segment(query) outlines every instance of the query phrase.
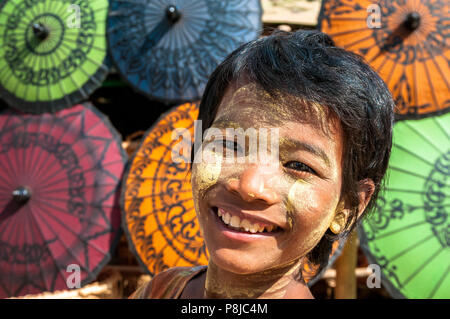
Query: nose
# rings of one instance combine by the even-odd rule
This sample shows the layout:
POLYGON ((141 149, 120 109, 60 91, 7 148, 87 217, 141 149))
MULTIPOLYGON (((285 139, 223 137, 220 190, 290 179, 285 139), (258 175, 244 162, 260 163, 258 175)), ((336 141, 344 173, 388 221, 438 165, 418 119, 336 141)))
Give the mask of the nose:
POLYGON ((259 200, 263 201, 270 205, 276 204, 280 201, 280 197, 276 191, 276 186, 274 182, 276 172, 274 167, 270 165, 262 165, 252 164, 245 168, 238 178, 230 178, 225 184, 227 190, 240 196, 244 200, 249 202, 259 200))

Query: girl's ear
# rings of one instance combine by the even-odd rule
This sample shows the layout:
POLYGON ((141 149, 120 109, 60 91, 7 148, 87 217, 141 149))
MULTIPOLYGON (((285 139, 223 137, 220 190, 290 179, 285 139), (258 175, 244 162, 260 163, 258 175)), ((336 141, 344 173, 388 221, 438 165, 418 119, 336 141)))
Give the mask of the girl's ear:
POLYGON ((368 178, 363 180, 359 181, 358 186, 358 195, 359 199, 358 214, 357 218, 359 219, 365 210, 370 201, 375 190, 375 185, 372 179, 368 178))
MULTIPOLYGON (((375 188, 374 182, 370 179, 363 179, 358 184, 358 199, 359 197, 358 214, 357 219, 359 219, 366 208, 374 192, 375 188)), ((343 200, 338 206, 336 213, 330 225, 330 229, 334 234, 338 234, 343 231, 347 224, 348 220, 351 216, 351 209, 346 207, 343 200)))

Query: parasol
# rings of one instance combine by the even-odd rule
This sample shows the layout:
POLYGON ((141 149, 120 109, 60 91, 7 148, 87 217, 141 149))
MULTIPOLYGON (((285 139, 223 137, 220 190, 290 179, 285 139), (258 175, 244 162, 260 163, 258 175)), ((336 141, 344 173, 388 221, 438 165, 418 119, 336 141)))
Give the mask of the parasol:
POLYGON ((101 85, 109 70, 105 61, 107 56, 106 23, 108 8, 108 0, 43 0, 35 1, 7 0, 0 2, 0 29, 2 30, 0 38, 0 95, 10 106, 26 112, 36 113, 53 112, 73 105, 87 99, 92 92, 101 85))
POLYGON ((449 2, 445 0, 430 0, 422 1, 416 0, 378 1, 358 0, 354 1, 346 0, 324 0, 322 6, 319 18, 319 27, 323 32, 328 33, 339 46, 363 56, 385 81, 393 95, 396 105, 395 111, 397 119, 420 118, 430 115, 438 115, 450 111, 450 70, 449 66, 450 60, 449 31, 450 25, 448 17, 450 11, 449 2))
POLYGON ((407 298, 450 298, 450 221, 449 217, 450 195, 450 114, 419 120, 408 120, 397 123, 394 128, 394 142, 388 172, 389 177, 378 201, 376 212, 363 223, 359 232, 361 245, 370 262, 380 266, 382 283, 394 297, 407 298))
POLYGON ((236 1, 204 0, 112 0, 108 21, 108 37, 112 58, 119 72, 136 89, 151 98, 167 102, 194 101, 200 99, 209 76, 221 61, 242 43, 255 39, 262 30, 262 10, 259 0, 236 1))
MULTIPOLYGON (((162 115, 153 127, 149 129, 143 138, 141 144, 133 156, 125 174, 121 200, 123 212, 123 226, 132 250, 141 264, 153 275, 171 267, 182 266, 207 265, 208 255, 196 216, 192 195, 190 170, 188 160, 176 162, 172 161, 172 150, 186 145, 181 145, 185 140, 180 141, 173 138, 173 132, 177 129, 188 129, 193 144, 194 132, 194 121, 198 115, 198 103, 186 103, 174 108, 162 115)), ((305 280, 312 285, 321 274, 316 273, 317 266, 306 262, 303 271, 305 280)), ((329 265, 331 265, 340 253, 345 241, 341 240, 333 245, 333 251, 329 265)), ((190 154, 181 154, 185 156, 190 157, 190 154)))
POLYGON ((68 289, 67 281, 72 279, 76 282, 74 269, 80 270, 79 283, 83 285, 95 279, 100 270, 111 259, 111 253, 120 234, 120 208, 118 204, 118 190, 127 157, 120 145, 120 138, 105 116, 90 105, 77 105, 71 108, 59 111, 54 114, 31 115, 9 109, 0 114, 0 298, 68 289))

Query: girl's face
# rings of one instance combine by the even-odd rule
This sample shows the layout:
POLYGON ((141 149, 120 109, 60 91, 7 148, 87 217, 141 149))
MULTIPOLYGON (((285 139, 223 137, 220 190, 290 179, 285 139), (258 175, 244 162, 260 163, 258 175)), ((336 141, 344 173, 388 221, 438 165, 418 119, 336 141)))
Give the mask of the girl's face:
MULTIPOLYGON (((285 101, 275 101, 251 84, 236 88, 228 89, 220 106, 212 127, 216 129, 215 135, 203 140, 203 162, 193 163, 192 182, 195 207, 200 225, 212 262, 222 269, 239 274, 255 273, 297 261, 314 248, 327 230, 340 208, 343 144, 341 127, 335 123, 329 123, 330 132, 326 134, 323 129, 305 121, 296 121, 300 113, 293 117, 292 105, 285 101), (248 137, 244 144, 233 136, 226 136, 226 128, 247 130, 254 129, 257 133, 260 148, 263 129, 270 133, 278 129, 278 151, 270 146, 276 138, 268 139, 267 155, 256 160, 250 156, 248 137), (224 157, 236 150, 244 151, 242 157, 233 161, 224 157)), ((321 108, 317 108, 319 117, 321 108)))

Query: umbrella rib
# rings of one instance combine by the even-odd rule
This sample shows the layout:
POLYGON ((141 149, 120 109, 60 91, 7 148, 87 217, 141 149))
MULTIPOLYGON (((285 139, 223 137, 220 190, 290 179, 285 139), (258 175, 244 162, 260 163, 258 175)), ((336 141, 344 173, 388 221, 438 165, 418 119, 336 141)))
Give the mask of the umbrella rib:
MULTIPOLYGON (((97 188, 110 186, 114 186, 118 184, 114 183, 110 183, 112 184, 101 184, 95 185, 91 184, 89 185, 85 185, 81 188, 85 189, 94 188, 94 187, 97 188)), ((53 189, 52 188, 52 193, 56 193, 68 190, 69 187, 63 187, 65 188, 53 189)), ((54 199, 49 197, 48 197, 44 197, 48 199, 54 199)), ((95 181, 94 182, 95 184, 95 181)))
MULTIPOLYGON (((359 39, 347 44, 343 45, 343 49, 344 48, 348 50, 350 49, 347 49, 354 45, 364 41, 371 38, 372 36, 373 35, 369 35, 369 36, 362 38, 359 39)), ((374 47, 373 45, 372 47, 374 47)))
MULTIPOLYGON (((0 181, 3 181, 5 185, 10 185, 12 184, 12 180, 9 180, 5 179, 3 175, 0 175, 0 181)), ((3 165, 0 164, 0 168, 3 168, 3 165)), ((10 175, 6 175, 7 178, 10 178, 10 175)), ((9 190, 9 188, 7 188, 1 187, 4 189, 9 190)), ((4 171, 6 171, 5 169, 4 171)))
MULTIPOLYGON (((39 273, 45 287, 48 292, 50 289, 50 287, 48 286, 44 276, 43 273, 41 262, 36 263, 39 265, 39 273)), ((36 223, 36 221, 31 209, 31 205, 27 205, 28 210, 28 214, 26 214, 27 219, 30 219, 30 214, 31 216, 31 218, 35 220, 36 223)), ((46 241, 44 236, 43 235, 42 230, 38 227, 37 227, 41 236, 43 242, 45 243, 46 241)), ((30 220, 29 223, 24 222, 24 227, 27 226, 29 227, 30 225, 30 220)), ((30 231, 26 231, 24 232, 27 236, 29 233, 33 233, 30 231)), ((28 273, 28 262, 26 265, 27 271, 27 275, 28 273)), ((54 257, 53 254, 52 257, 54 257)), ((28 275, 27 278, 28 280, 28 275)))
MULTIPOLYGON (((62 86, 62 84, 63 80, 59 80, 61 81, 57 81, 59 85, 60 89, 63 94, 64 99, 67 107, 70 107, 71 105, 69 98, 69 94, 64 90, 64 86, 62 86)), ((52 65, 56 65, 54 58, 54 55, 47 55, 50 57, 52 64, 52 65)), ((61 59, 59 55, 58 50, 57 51, 56 49, 55 54, 59 60, 60 62, 61 60, 61 59)))
MULTIPOLYGON (((66 6, 61 2, 61 7, 54 11, 57 11, 56 14, 61 20, 66 21, 67 21, 67 18, 73 13, 69 11, 68 11, 66 6)), ((67 30, 66 28, 63 29, 67 30)))
POLYGON ((432 118, 435 123, 447 138, 449 140, 450 140, 450 136, 442 126, 440 122, 435 118, 437 117, 432 117, 432 118))
POLYGON ((432 299, 433 298, 435 294, 438 290, 443 282, 444 282, 444 278, 447 277, 450 272, 450 264, 444 272, 443 272, 442 276, 438 279, 436 284, 433 288, 428 297, 430 299, 432 299))
POLYGON ((394 188, 386 187, 385 190, 388 191, 394 191, 404 193, 418 194, 422 195, 426 195, 426 192, 422 191, 413 190, 409 189, 404 189, 394 188))
POLYGON ((432 167, 434 167, 434 163, 432 163, 426 160, 417 154, 402 146, 394 143, 395 147, 402 150, 403 151, 409 154, 427 164, 431 166, 432 167))
MULTIPOLYGON (((430 76, 427 64, 424 61, 423 65, 425 69, 426 77, 429 85, 431 89, 431 91, 430 89, 433 99, 433 100, 437 109, 441 108, 440 107, 437 100, 434 90, 434 87, 432 82, 430 76)), ((424 43, 424 46, 426 46, 426 43, 424 43)), ((421 50, 422 52, 422 49, 421 50)))
MULTIPOLYGON (((40 93, 41 89, 39 85, 36 89, 36 102, 39 102, 40 100, 40 93)), ((44 69, 43 66, 43 60, 44 60, 43 58, 39 58, 38 60, 39 70, 43 70, 44 69)), ((47 82, 45 86, 48 86, 48 84, 47 82)))
MULTIPOLYGON (((79 234, 75 232, 67 225, 55 216, 42 209, 42 213, 43 212, 62 226, 75 236, 83 245, 90 246, 94 248, 98 251, 106 255, 110 252, 106 252, 92 243, 85 241, 85 237, 83 237, 79 234)), ((57 233, 55 233, 45 220, 43 218, 43 222, 52 230, 54 234, 58 239, 60 238, 57 233)), ((94 225, 102 227, 102 225, 95 224, 90 221, 89 222, 90 224, 94 224, 94 225)), ((91 271, 83 266, 82 266, 86 271, 90 272, 91 271)), ((70 254, 74 257, 79 261, 71 252, 70 254)), ((104 230, 109 230, 109 228, 104 229, 106 228, 103 227, 104 230)), ((64 244, 63 244, 65 248, 69 248, 64 244)))
MULTIPOLYGON (((29 175, 31 171, 32 173, 33 165, 37 162, 35 161, 34 160, 35 151, 38 145, 34 144, 32 149, 28 157, 28 158, 32 160, 28 160, 28 165, 26 169, 26 173, 27 171, 29 175)), ((43 122, 41 119, 39 122, 38 120, 38 126, 36 132, 41 132, 41 126, 43 122)))
POLYGON ((415 223, 405 226, 399 228, 382 234, 376 237, 377 240, 382 238, 390 236, 402 231, 422 225, 426 224, 428 222, 426 221, 423 221, 415 223))
MULTIPOLYGON (((135 196, 125 197, 125 199, 134 198, 142 199, 149 198, 157 197, 161 197, 165 195, 170 196, 170 194, 166 193, 159 193, 157 194, 153 194, 142 196, 135 196)), ((192 189, 187 189, 189 190, 180 190, 173 194, 176 194, 192 192, 192 189)))
MULTIPOLYGON (((450 86, 448 82, 447 83, 447 79, 442 72, 441 66, 440 68, 436 63, 435 59, 430 59, 435 66, 441 76, 441 77, 444 81, 448 89, 450 90, 450 86)), ((430 55, 431 57, 432 53, 430 51, 430 49, 427 43, 425 42, 424 44, 425 48, 430 55)), ((420 46, 420 48, 422 52, 422 48, 420 46)))
MULTIPOLYGON (((219 22, 221 26, 222 25, 228 25, 228 26, 240 28, 241 30, 244 29, 252 31, 259 31, 258 29, 253 26, 249 24, 250 25, 238 25, 234 23, 229 23, 231 22, 223 20, 219 22)), ((203 19, 201 20, 209 21, 209 19, 203 19)))
MULTIPOLYGON (((55 181, 52 181, 51 185, 57 184, 58 183, 66 179, 67 177, 65 176, 55 181)), ((81 171, 84 173, 89 172, 94 170, 99 169, 95 166, 89 169, 85 169, 81 171)), ((105 166, 113 164, 120 162, 122 162, 122 160, 117 160, 117 161, 104 164, 101 166, 105 166)), ((60 172, 64 172, 64 168, 60 168, 57 172, 53 173, 56 177, 60 172)), ((40 185, 41 188, 47 188, 49 185, 47 182, 45 185, 45 183, 40 185)), ((88 153, 84 154, 87 155, 88 153)), ((77 158, 80 159, 81 157, 77 158)))
MULTIPOLYGON (((154 143, 152 143, 154 147, 152 148, 155 148, 161 146, 165 148, 167 150, 171 152, 172 152, 172 147, 168 145, 162 143, 158 141, 154 141, 154 143)), ((139 156, 139 152, 137 152, 136 155, 139 158, 145 158, 148 156, 144 155, 139 156)), ((145 146, 146 146, 146 144, 142 145, 145 146)), ((160 159, 156 160, 159 161, 160 161, 160 159)), ((154 158, 153 160, 155 160, 154 158)))
POLYGON ((27 10, 27 12, 25 16, 26 18, 26 16, 29 12, 33 13, 30 15, 30 20, 34 20, 32 19, 36 17, 41 13, 43 13, 46 11, 41 12, 37 11, 34 10, 37 10, 37 6, 31 6, 31 10, 27 10))
MULTIPOLYGON (((195 84, 195 89, 197 93, 197 96, 201 97, 202 93, 199 89, 199 88, 201 84, 201 80, 200 82, 196 76, 195 78, 194 74, 196 73, 196 71, 190 63, 188 63, 187 66, 191 71, 193 81, 195 84)), ((192 50, 192 51, 197 58, 197 61, 201 61, 201 57, 197 54, 199 52, 196 50, 192 50)), ((193 122, 189 127, 189 128, 193 126, 193 122)), ((208 50, 208 54, 209 56, 209 52, 208 50)), ((214 57, 213 60, 215 61, 214 57)))
MULTIPOLYGON (((42 219, 42 222, 47 226, 49 230, 51 230, 56 239, 53 240, 58 240, 64 247, 65 248, 67 253, 68 253, 78 262, 80 262, 78 264, 81 268, 87 272, 91 271, 85 267, 80 261, 71 251, 66 245, 63 240, 59 237, 59 234, 55 232, 45 219, 42 219)), ((57 222, 71 233, 85 245, 88 245, 88 243, 84 242, 82 238, 69 227, 64 223, 51 214, 49 214, 46 210, 42 209, 41 211, 57 222)), ((66 280, 65 276, 63 275, 63 271, 56 263, 56 259, 53 255, 50 249, 49 250, 49 251, 54 259, 56 264, 60 271, 61 274, 64 280, 66 280)), ((35 218, 34 214, 33 215, 35 218)), ((67 266, 69 265, 64 265, 67 266)))
POLYGON ((406 121, 404 122, 405 126, 406 126, 414 132, 421 138, 435 149, 438 153, 442 153, 442 149, 435 145, 433 141, 429 139, 423 134, 418 131, 413 125, 411 125, 406 121))
POLYGON ((431 239, 435 237, 435 236, 433 233, 428 236, 424 238, 422 238, 417 241, 390 258, 389 259, 390 263, 391 262, 409 252, 414 248, 416 248, 425 243, 431 239))
POLYGON ((357 29, 346 31, 344 31, 332 34, 329 33, 330 36, 333 37, 344 35, 346 35, 350 33, 360 32, 363 31, 367 31, 367 27, 364 28, 358 29, 357 29))
MULTIPOLYGON (((5 79, 4 83, 8 83, 11 77, 15 75, 14 74, 10 69, 11 68, 4 68, 4 69, 0 71, 0 74, 3 79, 3 70, 7 71, 5 73, 7 74, 5 79), (8 73, 9 70, 9 75, 8 73)), ((3 56, 2 59, 5 59, 5 56, 3 56)))
POLYGON ((407 285, 409 282, 410 281, 422 271, 424 267, 440 254, 443 250, 444 252, 444 247, 441 247, 431 256, 414 271, 402 284, 403 287, 407 285))
POLYGON ((413 106, 419 107, 418 93, 417 78, 417 68, 416 66, 418 58, 418 51, 416 46, 414 46, 415 59, 414 60, 412 64, 413 78, 413 90, 415 103, 413 103, 413 106))
MULTIPOLYGON (((19 224, 17 221, 14 226, 15 226, 15 231, 11 233, 14 234, 15 234, 15 240, 11 242, 13 243, 17 243, 20 242, 20 236, 21 232, 20 231, 19 224)), ((14 280, 14 276, 11 276, 10 279, 9 287, 13 287, 14 283, 13 280, 14 280)), ((17 295, 17 291, 13 293, 13 295, 17 295)), ((17 265, 17 263, 14 263, 14 265, 17 265)), ((12 221, 12 218, 11 219, 12 221)))
POLYGON ((94 82, 94 85, 99 87, 102 83, 94 76, 90 76, 84 69, 85 68, 81 67, 78 69, 81 70, 82 74, 83 72, 84 74, 89 80, 85 82, 88 83, 90 81, 94 82))
POLYGON ((44 152, 43 148, 40 148, 39 156, 39 160, 32 161, 34 165, 34 169, 31 173, 29 177, 30 180, 40 180, 44 177, 46 177, 49 172, 47 169, 51 163, 52 166, 57 160, 55 157, 51 162, 47 160, 45 156, 43 157, 41 162, 41 157, 44 152))
MULTIPOLYGON (((73 217, 75 215, 71 215, 73 214, 67 212, 67 211, 60 208, 51 204, 51 202, 44 200, 41 198, 39 199, 34 199, 50 207, 51 208, 56 210, 62 213, 69 215, 73 217)), ((86 219, 87 223, 93 225, 98 226, 104 228, 104 225, 96 223, 93 219, 86 219)), ((101 209, 102 207, 97 206, 89 204, 89 205, 87 206, 96 208, 101 209)), ((59 199, 55 199, 51 198, 52 200, 57 201, 64 202, 64 200, 59 199)))
MULTIPOLYGON (((65 43, 66 42, 71 42, 77 45, 79 45, 79 43, 75 40, 68 38, 64 40, 66 41, 64 42, 62 42, 61 45, 62 46, 66 48, 71 52, 73 48, 72 48, 65 43)), ((101 48, 93 45, 90 46, 90 48, 97 50, 101 52, 105 52, 105 48, 101 48)), ((89 56, 87 55, 89 54, 85 54, 85 57, 89 56)), ((86 44, 85 46, 87 46, 86 44)))
MULTIPOLYGON (((167 205, 161 205, 161 207, 153 207, 151 211, 145 214, 139 215, 142 217, 144 217, 161 213, 169 206, 167 205)), ((188 199, 179 200, 177 203, 179 204, 184 202, 188 202, 194 200, 191 198, 186 198, 188 199)), ((125 213, 127 213, 127 211, 125 208, 125 213)))
MULTIPOLYGON (((143 181, 151 179, 155 181, 163 181, 161 182, 170 181, 188 182, 190 181, 186 179, 188 178, 183 179, 179 179, 163 177, 142 177, 138 175, 134 175, 134 177, 132 177, 132 181, 138 181, 142 180, 143 181)), ((131 177, 127 179, 130 180, 131 178, 131 177)), ((186 172, 187 174, 190 172, 186 172)))
MULTIPOLYGON (((52 158, 52 161, 45 160, 41 165, 40 167, 35 169, 33 173, 30 178, 32 178, 36 180, 42 180, 48 176, 49 172, 50 171, 46 168, 53 167, 54 163, 59 163, 59 162, 56 156, 52 158), (35 173, 34 172, 37 172, 37 174, 35 173)), ((66 170, 65 169, 62 165, 61 167, 58 171, 53 173, 53 176, 59 176, 57 175, 61 172, 66 170)), ((64 134, 59 137, 61 140, 64 135, 64 134)), ((45 183, 40 185, 46 185, 45 183)), ((50 181, 52 180, 50 176, 50 181)))
MULTIPOLYGON (((9 175, 12 177, 11 179, 13 183, 18 181, 18 177, 17 172, 15 168, 12 164, 10 160, 9 156, 5 156, 6 162, 8 163, 10 170, 7 172, 9 172, 13 175, 9 175)), ((16 154, 17 152, 15 151, 12 153, 16 154)), ((16 156, 16 160, 17 162, 17 158, 16 156)))
MULTIPOLYGON (((31 85, 25 85, 25 88, 23 92, 23 99, 26 99, 27 98, 27 94, 28 90, 29 89, 31 85)), ((35 55, 31 55, 30 59, 28 60, 30 60, 30 64, 33 65, 34 65, 34 61, 36 57, 35 55)))
MULTIPOLYGON (((61 119, 57 118, 52 118, 53 122, 51 123, 53 124, 51 128, 52 128, 52 131, 54 127, 63 126, 64 126, 65 129, 62 134, 58 136, 58 140, 61 141, 63 140, 63 136, 64 137, 71 131, 69 128, 73 127, 72 124, 74 122, 65 121, 61 119), (69 124, 68 128, 67 125, 67 124, 69 124)), ((55 173, 54 174, 55 176, 61 172, 62 171, 64 171, 64 168, 62 167, 55 173)), ((35 177, 41 177, 42 173, 38 173, 40 174, 35 177)), ((45 170, 41 169, 39 171, 41 172, 45 170)), ((50 132, 47 134, 50 135, 50 132)), ((54 159, 54 161, 52 163, 56 161, 54 159)), ((47 165, 46 168, 48 165, 47 163, 47 165)))
MULTIPOLYGON (((47 98, 49 102, 50 101, 52 100, 51 87, 51 83, 48 83, 47 87, 46 85, 48 96, 47 98)), ((46 70, 47 69, 49 69, 49 63, 48 59, 51 59, 46 55, 43 60, 44 60, 46 70)))
MULTIPOLYGON (((399 167, 394 166, 390 166, 390 169, 394 170, 410 175, 420 178, 424 180, 428 180, 432 181, 436 183, 442 183, 442 182, 419 174, 399 167)), ((444 185, 449 186, 450 186, 450 184, 445 183, 444 185)))

